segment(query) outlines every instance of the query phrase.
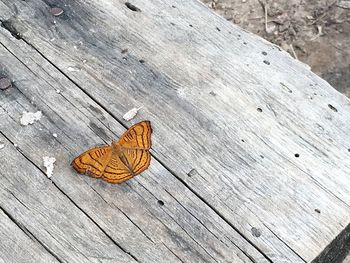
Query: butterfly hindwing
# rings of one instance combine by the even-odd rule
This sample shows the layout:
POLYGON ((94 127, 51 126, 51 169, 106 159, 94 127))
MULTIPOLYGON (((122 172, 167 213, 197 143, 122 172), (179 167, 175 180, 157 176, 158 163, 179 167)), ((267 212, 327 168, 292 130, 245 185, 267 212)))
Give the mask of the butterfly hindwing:
POLYGON ((125 157, 132 172, 136 175, 142 172, 148 168, 150 164, 151 156, 149 150, 137 149, 123 149, 123 154, 125 157))
POLYGON ((129 179, 134 176, 132 172, 129 167, 125 164, 124 163, 116 153, 113 153, 111 157, 109 162, 105 168, 102 179, 111 183, 121 183, 129 179))

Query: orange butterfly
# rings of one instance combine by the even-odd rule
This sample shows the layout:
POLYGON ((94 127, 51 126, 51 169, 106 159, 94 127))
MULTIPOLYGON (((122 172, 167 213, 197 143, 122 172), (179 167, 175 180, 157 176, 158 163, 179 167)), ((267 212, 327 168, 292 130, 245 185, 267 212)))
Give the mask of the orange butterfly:
POLYGON ((148 168, 150 164, 151 156, 149 151, 151 147, 151 136, 152 130, 150 121, 141 121, 128 129, 121 137, 118 141, 113 141, 111 146, 95 147, 81 154, 72 161, 73 168, 79 173, 85 173, 94 177, 102 179, 110 183, 121 183, 139 174, 148 168))

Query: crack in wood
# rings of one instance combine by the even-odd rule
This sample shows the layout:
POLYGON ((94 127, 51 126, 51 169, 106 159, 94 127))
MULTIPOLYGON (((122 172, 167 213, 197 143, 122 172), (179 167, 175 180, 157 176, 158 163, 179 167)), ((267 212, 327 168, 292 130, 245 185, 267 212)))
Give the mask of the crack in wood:
POLYGON ((303 261, 306 263, 307 261, 292 248, 283 240, 271 229, 264 223, 262 224, 279 240, 285 245, 292 251, 303 261))
MULTIPOLYGON (((0 205, 0 210, 15 224, 18 228, 22 230, 25 235, 26 235, 32 240, 37 243, 42 247, 59 262, 62 263, 64 262, 47 246, 42 242, 32 233, 23 225, 20 223, 9 213, 2 207, 0 205)), ((0 132, 1 134, 7 139, 9 139, 0 132)))
MULTIPOLYGON (((76 207, 96 225, 112 242, 115 245, 125 253, 132 257, 136 262, 140 262, 139 261, 131 252, 129 252, 114 240, 97 222, 88 214, 76 203, 62 190, 58 187, 56 183, 52 181, 52 184, 76 207)), ((28 161, 44 175, 46 176, 45 171, 44 171, 38 166, 28 157, 22 151, 18 151, 17 147, 16 149, 27 161, 28 161)), ((1 131, 0 130, 0 134, 6 138, 9 142, 14 143, 1 131)), ((33 236, 38 242, 42 244, 43 243, 39 240, 33 235, 33 236)), ((54 256, 61 262, 58 257, 53 254, 52 255, 54 256)), ((50 252, 51 253, 49 249, 47 247, 48 252, 50 252)), ((9 214, 5 212, 5 213, 9 215, 9 214)), ((46 246, 42 245, 45 247, 46 249, 46 246)))
POLYGON ((247 237, 225 217, 215 208, 209 203, 199 194, 191 187, 181 178, 177 175, 161 161, 156 157, 154 156, 155 159, 164 167, 175 177, 186 187, 198 198, 206 205, 212 210, 224 221, 234 230, 245 240, 251 245, 267 260, 272 263, 273 261, 255 244, 247 237))

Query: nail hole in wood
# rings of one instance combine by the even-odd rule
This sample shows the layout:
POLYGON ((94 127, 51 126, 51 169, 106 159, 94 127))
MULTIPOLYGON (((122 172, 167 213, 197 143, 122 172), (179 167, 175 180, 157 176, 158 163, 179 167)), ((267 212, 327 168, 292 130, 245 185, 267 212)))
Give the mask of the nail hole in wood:
POLYGON ((263 61, 263 62, 268 65, 270 65, 270 62, 266 60, 263 61))
POLYGON ((196 175, 197 174, 198 174, 197 170, 196 169, 192 169, 186 174, 190 177, 192 177, 196 175))
POLYGON ((260 237, 261 235, 261 230, 255 227, 252 227, 251 230, 252 235, 256 237, 260 237))
POLYGON ((262 155, 259 156, 263 159, 264 159, 264 156, 262 155))
POLYGON ((175 23, 171 22, 170 24, 173 26, 175 26, 175 23))
POLYGON ((338 111, 335 107, 330 104, 328 104, 328 107, 335 112, 339 112, 338 111))
POLYGON ((263 51, 262 54, 266 56, 267 54, 267 52, 263 51))
POLYGON ((161 206, 165 205, 163 204, 165 203, 161 200, 158 200, 158 204, 161 206))
POLYGON ((264 111, 260 108, 257 108, 258 113, 259 112, 260 112, 264 111))
POLYGON ((247 42, 243 42, 244 45, 247 45, 247 42))
POLYGON ((11 21, 12 20, 5 20, 1 22, 1 27, 2 27, 11 33, 11 35, 17 39, 18 40, 22 39, 21 33, 16 30, 18 29, 16 29, 11 21))
POLYGON ((321 213, 320 209, 315 208, 317 209, 314 210, 315 212, 320 214, 321 213))
POLYGON ((217 31, 221 32, 220 31, 222 30, 218 27, 216 27, 217 31))
POLYGON ((141 12, 141 9, 140 9, 134 5, 128 2, 125 3, 126 7, 135 12, 141 12))
POLYGON ((145 60, 141 59, 138 61, 142 64, 146 63, 145 62, 145 60))
POLYGON ((241 142, 245 142, 245 140, 243 139, 241 139, 241 142))
POLYGON ((176 8, 176 6, 174 5, 172 5, 172 8, 176 8))
POLYGON ((188 25, 191 27, 193 27, 193 25, 191 24, 188 25))
POLYGON ((12 83, 11 79, 10 79, 6 77, 1 77, 0 75, 0 90, 5 90, 12 87, 12 83))
POLYGON ((300 156, 297 152, 294 156, 297 158, 300 156))

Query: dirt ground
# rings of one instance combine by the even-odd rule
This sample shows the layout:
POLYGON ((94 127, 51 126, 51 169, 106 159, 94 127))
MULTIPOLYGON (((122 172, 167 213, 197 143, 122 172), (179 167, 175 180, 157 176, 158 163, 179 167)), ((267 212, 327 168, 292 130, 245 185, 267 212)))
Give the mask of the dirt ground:
POLYGON ((311 66, 311 70, 326 80, 336 89, 350 97, 350 0, 282 0, 278 1, 266 0, 201 0, 206 4, 228 20, 282 47, 295 57, 305 63, 311 66))

